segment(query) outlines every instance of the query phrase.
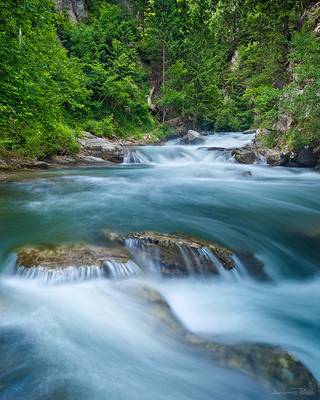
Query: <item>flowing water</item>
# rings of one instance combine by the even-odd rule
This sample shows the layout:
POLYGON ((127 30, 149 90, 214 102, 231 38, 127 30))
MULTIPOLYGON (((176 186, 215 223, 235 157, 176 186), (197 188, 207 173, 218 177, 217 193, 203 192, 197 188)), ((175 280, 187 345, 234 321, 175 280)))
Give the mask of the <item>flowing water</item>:
MULTIPOLYGON (((210 135, 202 146, 181 146, 174 140, 163 146, 149 146, 131 149, 126 156, 125 163, 113 168, 97 168, 51 171, 35 174, 0 185, 0 400, 43 400, 166 399, 183 400, 266 399, 275 397, 268 394, 255 382, 239 373, 218 367, 214 362, 186 347, 164 330, 157 329, 155 319, 141 302, 128 294, 126 288, 130 280, 136 285, 145 284, 158 290, 168 302, 176 315, 189 330, 211 340, 232 343, 245 342, 261 342, 283 346, 307 365, 316 378, 320 380, 320 277, 319 273, 320 213, 320 175, 317 171, 266 166, 262 160, 255 165, 239 165, 233 159, 231 149, 250 143, 254 136, 238 133, 210 135), (73 268, 48 272, 40 269, 19 270, 14 275, 16 258, 12 250, 22 245, 53 244, 82 241, 94 243, 102 240, 99 233, 102 229, 122 234, 146 230, 168 233, 183 233, 220 243, 238 252, 251 252, 262 262, 271 282, 259 282, 241 273, 240 264, 235 272, 237 279, 230 279, 223 274, 216 278, 161 279, 150 257, 145 258, 136 252, 136 263, 108 265, 113 280, 106 279, 99 267, 89 266, 77 271, 73 268), (147 262, 151 273, 144 275, 140 267, 147 262), (225 149, 209 151, 205 148, 213 146, 225 149)), ((135 246, 131 241, 127 247, 133 251, 135 246)))

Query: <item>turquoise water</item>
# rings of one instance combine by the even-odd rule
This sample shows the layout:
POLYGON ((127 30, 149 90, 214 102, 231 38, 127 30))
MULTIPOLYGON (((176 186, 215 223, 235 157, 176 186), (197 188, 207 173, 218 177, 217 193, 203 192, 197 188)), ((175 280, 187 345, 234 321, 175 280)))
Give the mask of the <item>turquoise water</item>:
MULTIPOLYGON (((160 291, 183 323, 192 331, 209 338, 232 343, 246 341, 278 344, 290 351, 306 364, 316 377, 320 380, 320 323, 318 307, 320 303, 319 254, 320 232, 320 175, 317 171, 266 166, 263 161, 256 165, 239 165, 234 162, 229 151, 207 151, 196 146, 180 146, 174 141, 165 146, 132 149, 125 164, 112 168, 65 170, 43 172, 14 182, 0 183, 0 249, 2 274, 0 281, 0 399, 197 399, 230 399, 236 389, 240 399, 263 399, 268 397, 256 383, 234 372, 224 370, 186 348, 166 334, 152 331, 152 318, 141 305, 125 295, 121 285, 104 280, 48 287, 6 274, 12 258, 13 249, 22 245, 81 241, 94 242, 101 240, 99 230, 104 229, 121 233, 148 230, 170 233, 179 232, 209 239, 238 251, 249 251, 262 261, 272 282, 264 283, 248 279, 238 282, 217 279, 205 281, 193 279, 162 281, 149 278, 147 283, 160 291)), ((204 145, 230 148, 247 144, 253 136, 233 133, 208 137, 204 145)))

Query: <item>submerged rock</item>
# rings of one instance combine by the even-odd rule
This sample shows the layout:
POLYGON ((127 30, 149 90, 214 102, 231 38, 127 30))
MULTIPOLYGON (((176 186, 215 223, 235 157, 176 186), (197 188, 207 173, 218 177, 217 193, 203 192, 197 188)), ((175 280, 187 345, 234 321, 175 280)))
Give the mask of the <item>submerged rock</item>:
POLYGON ((241 263, 249 275, 257 280, 264 281, 268 281, 271 279, 270 278, 267 274, 264 269, 264 263, 258 259, 255 255, 248 251, 245 251, 240 249, 234 251, 238 259, 241 263))
POLYGON ((169 235, 152 232, 144 232, 140 233, 134 233, 124 237, 120 238, 121 242, 126 244, 129 249, 131 249, 132 254, 141 259, 141 252, 148 259, 153 259, 160 269, 162 275, 169 276, 184 276, 192 274, 199 274, 208 273, 219 274, 223 270, 233 270, 235 267, 235 261, 233 260, 231 251, 223 247, 203 240, 175 235, 169 235))
POLYGON ((251 177, 252 176, 252 172, 250 171, 244 171, 242 174, 242 176, 247 177, 251 177))
MULTIPOLYGON (((126 293, 133 295, 138 299, 146 303, 149 312, 153 317, 179 340, 194 349, 198 349, 202 354, 211 358, 219 365, 224 368, 234 369, 249 376, 257 381, 267 389, 273 393, 276 391, 283 392, 290 392, 295 388, 299 388, 309 393, 311 399, 319 399, 319 387, 317 381, 306 367, 287 352, 278 347, 266 344, 252 343, 226 344, 214 342, 203 338, 187 330, 180 321, 174 314, 170 306, 162 296, 155 289, 148 287, 136 287, 126 287, 126 293)), ((155 329, 159 332, 159 327, 156 323, 155 329)))
POLYGON ((205 138, 198 132, 193 130, 189 130, 187 134, 181 139, 181 143, 186 144, 198 144, 204 142, 205 138))
POLYGON ((318 384, 315 378, 309 370, 305 366, 286 351, 278 347, 265 344, 251 343, 227 345, 206 341, 192 334, 184 339, 186 342, 208 353, 221 366, 237 370, 250 376, 256 380, 267 389, 273 393, 278 392, 285 393, 300 390, 308 392, 310 399, 319 399, 320 392, 318 384))

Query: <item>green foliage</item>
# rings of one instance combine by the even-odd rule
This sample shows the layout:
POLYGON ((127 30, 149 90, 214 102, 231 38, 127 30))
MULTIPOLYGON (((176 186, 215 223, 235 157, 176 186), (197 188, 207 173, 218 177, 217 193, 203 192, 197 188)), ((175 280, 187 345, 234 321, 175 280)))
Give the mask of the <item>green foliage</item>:
POLYGON ((282 93, 282 91, 269 85, 262 85, 255 88, 248 89, 245 94, 245 97, 249 99, 252 103, 253 107, 253 111, 255 115, 255 124, 260 127, 269 128, 273 126, 276 122, 278 118, 279 110, 278 112, 280 98, 282 93))
POLYGON ((170 126, 165 124, 160 124, 162 125, 158 125, 156 129, 153 130, 149 133, 156 139, 161 140, 165 140, 175 135, 176 133, 175 129, 174 128, 170 126))
MULTIPOLYGON (((138 44, 138 33, 134 21, 127 16, 119 6, 106 3, 101 3, 88 21, 76 25, 66 21, 60 25, 60 36, 63 44, 68 49, 71 56, 76 57, 81 61, 83 71, 86 75, 88 83, 88 88, 92 94, 89 102, 90 118, 96 121, 91 131, 99 135, 108 136, 114 134, 123 136, 126 127, 130 126, 133 130, 150 128, 152 121, 146 101, 147 89, 145 73, 139 62, 137 50, 138 44)), ((127 135, 131 134, 130 130, 127 135)))
POLYGON ((0 11, 1 26, 6 28, 0 31, 0 108, 1 112, 0 125, 0 137, 6 144, 6 148, 13 150, 23 148, 26 152, 43 156, 58 152, 71 151, 75 149, 73 131, 62 126, 71 122, 74 116, 81 116, 88 94, 86 87, 86 79, 75 59, 68 57, 65 49, 59 44, 55 32, 51 1, 29 0, 23 0, 18 8, 14 1, 9 1, 2 5, 0 11), (1 23, 6 20, 6 24, 1 23))
POLYGON ((320 143, 320 72, 319 68, 320 62, 320 42, 318 37, 313 33, 305 29, 295 34, 293 38, 292 45, 293 50, 290 55, 290 60, 293 66, 293 81, 285 88, 281 105, 284 111, 292 116, 293 119, 294 129, 290 130, 288 134, 290 142, 294 148, 299 148, 308 143, 315 144, 320 143))
POLYGON ((18 7, 14 0, 8 0, 0 7, 0 147, 41 157, 59 153, 63 154, 77 151, 75 130, 80 127, 100 136, 112 137, 141 136, 148 131, 152 137, 165 137, 169 132, 164 123, 170 119, 178 117, 188 126, 219 130, 243 130, 252 126, 269 128, 272 132, 265 141, 268 146, 283 144, 293 148, 299 148, 306 144, 320 143, 320 71, 319 36, 313 32, 315 23, 309 15, 312 4, 309 0, 267 1, 249 0, 130 0, 131 14, 126 11, 122 1, 89 0, 89 17, 77 24, 70 22, 66 16, 56 13, 50 0, 21 0, 18 7), (277 133, 277 124, 284 115, 290 123, 284 133, 277 133), (153 92, 151 112, 148 107, 147 98, 151 87, 153 92))
POLYGON ((112 116, 107 116, 103 119, 98 121, 96 120, 92 120, 88 121, 85 125, 85 129, 90 132, 96 135, 96 136, 100 136, 109 137, 113 135, 115 129, 114 127, 113 116, 111 115, 112 116))
POLYGON ((25 153, 29 156, 33 156, 42 157, 56 154, 60 154, 62 155, 75 153, 75 152, 80 149, 75 137, 74 131, 62 123, 58 123, 49 131, 42 131, 40 125, 39 129, 32 127, 32 131, 28 129, 26 132, 26 141, 24 145, 25 153))

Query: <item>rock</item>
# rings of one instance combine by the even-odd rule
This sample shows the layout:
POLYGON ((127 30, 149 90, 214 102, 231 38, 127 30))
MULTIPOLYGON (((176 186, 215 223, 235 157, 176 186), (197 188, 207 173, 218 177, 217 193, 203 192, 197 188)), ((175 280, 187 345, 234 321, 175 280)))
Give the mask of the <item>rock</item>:
POLYGON ((219 274, 230 271, 236 268, 235 255, 250 276, 259 280, 269 280, 268 275, 263 271, 264 266, 262 262, 249 252, 240 250, 231 251, 231 250, 216 244, 208 241, 181 235, 170 235, 152 232, 133 233, 123 236, 109 230, 105 230, 100 232, 96 239, 101 243, 106 243, 110 246, 113 243, 125 244, 139 265, 146 269, 150 268, 150 260, 159 269, 162 275, 166 277, 185 276, 192 274, 219 274))
POLYGON ((244 171, 242 174, 242 176, 247 177, 251 177, 252 176, 252 172, 250 171, 244 171))
POLYGON ((313 148, 313 153, 316 158, 318 163, 319 163, 320 159, 320 145, 313 148))
POLYGON ((97 137, 88 132, 84 132, 82 136, 78 141, 81 147, 79 159, 83 159, 83 158, 88 156, 93 157, 100 158, 106 161, 109 161, 115 163, 122 163, 124 159, 124 154, 125 152, 123 146, 119 144, 115 144, 104 138, 97 137))
POLYGON ((48 169, 50 165, 47 162, 34 160, 21 160, 16 166, 20 169, 48 169))
MULTIPOLYGON (((312 399, 319 399, 319 387, 317 382, 309 370, 286 351, 272 345, 252 343, 226 344, 214 342, 203 338, 187 330, 180 321, 174 314, 170 306, 162 296, 157 291, 152 288, 139 286, 131 287, 125 286, 125 292, 136 297, 136 298, 145 303, 150 314, 179 340, 194 350, 195 348, 204 355, 211 358, 221 367, 236 370, 249 376, 273 393, 276 391, 286 392, 298 388, 302 388, 313 395, 312 399)), ((157 333, 159 330, 159 324, 156 323, 154 327, 157 333)))
POLYGON ((101 163, 105 164, 107 162, 103 159, 98 157, 90 156, 79 156, 78 159, 79 162, 88 164, 95 163, 101 164, 101 163))
POLYGON ((312 167, 316 166, 317 162, 316 157, 311 148, 307 147, 306 148, 302 150, 298 153, 297 160, 296 160, 299 166, 302 167, 312 167))
POLYGON ((319 387, 315 378, 312 374, 306 367, 287 352, 278 347, 270 345, 250 343, 229 345, 225 345, 204 340, 192 334, 191 337, 186 337, 186 342, 208 353, 220 366, 237 370, 250 376, 272 393, 279 392, 286 393, 298 388, 311 394, 311 399, 319 399, 319 387))
POLYGON ((66 165, 75 164, 77 161, 75 157, 64 155, 65 156, 60 155, 56 155, 51 158, 51 162, 55 164, 62 165, 66 165))
POLYGON ((235 268, 235 263, 232 257, 232 252, 223 247, 203 240, 175 235, 168 235, 152 232, 144 232, 140 233, 134 233, 121 238, 120 241, 126 244, 133 255, 139 259, 142 264, 146 258, 153 259, 159 267, 163 276, 186 276, 192 274, 219 274, 223 269, 227 270, 231 270, 235 268), (141 252, 143 256, 141 259, 141 252))
POLYGON ((243 148, 241 148, 234 150, 232 154, 233 154, 237 162, 241 163, 242 164, 253 164, 256 160, 256 153, 251 149, 247 147, 243 148))
POLYGON ((212 146, 210 147, 203 147, 205 146, 197 148, 200 150, 213 151, 232 151, 237 150, 233 148, 217 147, 212 146))
POLYGON ((10 170, 10 167, 5 160, 0 159, 0 170, 4 170, 5 171, 10 170))
POLYGON ((46 162, 42 161, 32 161, 34 162, 24 163, 20 164, 22 168, 33 169, 48 169, 50 165, 46 162))
POLYGON ((286 166, 289 160, 289 155, 285 153, 278 149, 266 149, 258 148, 258 150, 263 157, 265 157, 267 164, 274 166, 286 166))
POLYGON ((65 11, 68 13, 69 17, 72 21, 77 22, 79 21, 87 16, 87 0, 54 0, 54 2, 58 11, 65 11))
POLYGON ((18 259, 17 263, 18 267, 30 268, 35 267, 42 267, 50 269, 87 266, 103 266, 106 262, 110 260, 121 263, 125 263, 130 259, 125 249, 118 247, 103 247, 74 244, 75 245, 63 246, 48 246, 26 247, 17 251, 18 259))
POLYGON ((274 166, 277 166, 284 165, 284 160, 282 154, 279 152, 273 152, 269 154, 266 157, 267 164, 274 166))
POLYGON ((171 307, 158 291, 150 287, 143 285, 142 287, 140 284, 136 285, 132 285, 130 281, 125 285, 124 289, 126 294, 133 296, 137 300, 144 304, 148 309, 148 313, 154 320, 154 327, 155 331, 159 333, 159 329, 168 328, 166 333, 170 333, 180 338, 185 336, 188 332, 184 327, 182 323, 176 317, 172 311, 171 307))
POLYGON ((256 134, 257 130, 255 129, 250 129, 243 131, 242 134, 256 134))
POLYGON ((50 167, 49 163, 42 161, 37 161, 34 163, 34 167, 36 168, 43 169, 48 169, 50 167))
POLYGON ((197 144, 201 143, 206 139, 198 132, 193 130, 189 130, 187 134, 181 139, 181 143, 188 144, 197 144))
POLYGON ((291 127, 293 123, 293 119, 291 115, 287 114, 283 114, 279 116, 278 120, 275 125, 275 130, 283 134, 287 132, 291 127))

